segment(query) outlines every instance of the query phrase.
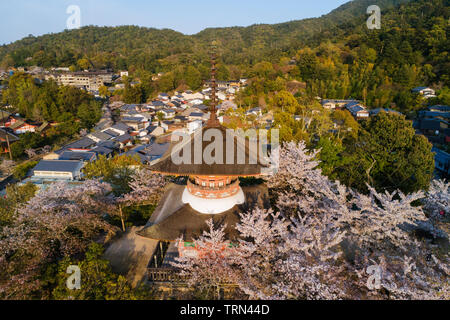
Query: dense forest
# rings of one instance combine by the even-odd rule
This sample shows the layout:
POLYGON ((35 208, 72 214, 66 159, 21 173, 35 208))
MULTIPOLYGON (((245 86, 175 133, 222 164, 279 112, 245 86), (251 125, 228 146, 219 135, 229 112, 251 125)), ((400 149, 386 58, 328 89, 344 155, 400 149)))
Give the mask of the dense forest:
POLYGON ((308 19, 273 25, 255 25, 248 27, 216 28, 207 29, 193 36, 187 36, 171 30, 160 30, 133 26, 111 27, 89 27, 36 37, 31 36, 0 48, 0 57, 3 67, 13 65, 69 66, 76 65, 79 59, 88 58, 93 67, 99 68, 110 67, 117 69, 143 69, 151 72, 170 71, 174 66, 185 65, 192 65, 202 70, 208 63, 208 51, 211 40, 217 40, 220 44, 222 58, 227 67, 239 67, 244 74, 255 63, 265 60, 276 63, 283 57, 293 57, 298 50, 307 46, 314 47, 328 41, 351 50, 364 45, 375 50, 377 54, 372 62, 380 62, 389 58, 404 59, 390 63, 413 64, 419 62, 429 62, 440 68, 436 75, 445 74, 444 66, 439 64, 439 54, 445 52, 448 47, 445 36, 448 31, 448 3, 444 0, 421 1, 395 0, 375 1, 383 9, 382 30, 368 30, 365 25, 366 9, 374 1, 361 0, 350 2, 319 18, 308 19), (381 47, 384 42, 387 48, 381 47), (405 57, 401 53, 408 53, 405 57))

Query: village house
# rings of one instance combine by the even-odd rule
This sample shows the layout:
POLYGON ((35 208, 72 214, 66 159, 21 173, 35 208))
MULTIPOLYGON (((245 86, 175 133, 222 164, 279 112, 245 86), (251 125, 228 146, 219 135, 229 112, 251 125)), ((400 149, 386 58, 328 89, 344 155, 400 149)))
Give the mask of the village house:
POLYGON ((182 115, 178 115, 174 117, 174 121, 178 123, 185 122, 188 120, 188 117, 182 115))
POLYGON ((81 179, 82 175, 81 169, 85 166, 83 161, 62 160, 42 160, 33 168, 33 175, 31 179, 33 183, 41 183, 44 181, 50 181, 67 180, 72 181, 81 179))
POLYGON ((16 135, 22 134, 28 132, 36 132, 40 125, 41 124, 34 124, 29 122, 22 118, 17 114, 15 115, 11 115, 11 114, 7 117, 6 118, 6 113, 3 114, 2 115, 3 119, 2 120, 2 125, 7 128, 11 129, 16 135))
POLYGON ((162 112, 164 115, 164 119, 171 119, 175 117, 176 113, 176 111, 172 109, 163 109, 158 112, 162 112))
POLYGON ((218 92, 217 93, 217 98, 222 101, 228 100, 227 99, 228 95, 226 94, 228 93, 220 91, 218 92))
POLYGON ((199 100, 201 101, 196 103, 198 104, 203 103, 204 95, 200 92, 193 93, 193 92, 189 90, 181 94, 184 97, 182 98, 186 101, 199 100))
POLYGON ((203 124, 204 123, 200 120, 193 120, 195 121, 188 122, 186 127, 189 135, 190 134, 194 133, 197 130, 201 128, 202 128, 203 124))
POLYGON ((184 124, 173 121, 167 120, 161 123, 161 127, 166 131, 164 132, 172 132, 176 130, 182 129, 184 128, 184 124))
POLYGON ((449 177, 450 173, 450 154, 439 149, 435 147, 433 147, 431 151, 435 153, 435 168, 447 178, 449 177))
POLYGON ((203 120, 203 118, 205 114, 202 112, 191 112, 188 117, 189 122, 190 121, 199 120, 203 120))
POLYGON ((362 104, 356 101, 352 101, 354 102, 347 103, 345 106, 345 107, 353 116, 355 118, 359 120, 360 119, 365 119, 369 117, 371 115, 370 114, 362 105, 362 104))
POLYGON ((97 157, 101 155, 106 157, 108 159, 113 157, 114 153, 114 149, 103 146, 100 144, 99 144, 90 150, 93 152, 95 152, 95 153, 97 157))
POLYGON ((87 135, 88 138, 96 142, 97 143, 102 141, 106 141, 111 139, 114 137, 104 132, 95 132, 93 133, 89 133, 91 134, 87 135))
POLYGON ((449 130, 450 123, 446 121, 439 119, 421 119, 416 123, 415 127, 420 130, 423 134, 430 137, 435 136, 443 135, 444 136, 450 136, 450 128, 449 130))
POLYGON ((61 152, 65 150, 76 151, 82 151, 80 152, 86 151, 90 151, 97 143, 96 141, 91 139, 87 137, 85 137, 81 139, 67 145, 59 151, 61 152))
POLYGON ((431 88, 424 86, 420 86, 422 87, 417 87, 411 90, 413 94, 414 93, 417 93, 422 95, 423 97, 428 99, 429 98, 436 97, 436 91, 431 88))
POLYGON ((147 129, 146 130, 148 135, 156 137, 163 135, 165 133, 165 129, 161 126, 152 126, 154 125, 147 127, 147 129))
POLYGON ((121 122, 130 127, 135 131, 138 131, 143 129, 150 123, 149 119, 141 115, 137 115, 132 117, 130 116, 125 116, 121 118, 121 122))
POLYGON ((235 110, 237 109, 237 105, 234 103, 230 101, 224 101, 223 103, 217 106, 217 109, 221 111, 227 111, 229 109, 235 110))
POLYGON ((197 106, 195 105, 199 105, 203 103, 203 99, 194 99, 190 100, 186 100, 188 101, 188 105, 192 107, 197 106))
POLYGON ((129 147, 133 146, 134 137, 129 134, 130 133, 126 133, 124 134, 114 138, 114 142, 115 141, 119 143, 119 148, 121 149, 125 149, 129 147))
POLYGON ((164 101, 168 101, 170 100, 170 96, 166 93, 160 93, 158 96, 158 98, 164 101))
POLYGON ((161 158, 166 153, 170 146, 170 143, 159 143, 153 142, 146 145, 141 145, 129 150, 126 154, 130 156, 138 156, 142 164, 152 164, 161 158))
POLYGON ((83 71, 79 72, 68 72, 60 74, 50 74, 45 76, 45 80, 54 79, 59 85, 72 86, 85 89, 91 91, 97 91, 103 85, 112 83, 113 73, 106 71, 83 71))
POLYGON ((358 101, 352 99, 348 100, 342 99, 322 99, 321 102, 323 108, 331 110, 340 109, 346 105, 346 104, 353 103, 358 103, 358 101))
POLYGON ((428 108, 429 111, 436 112, 450 112, 450 106, 442 105, 434 105, 436 106, 432 106, 428 108))
POLYGON ((8 143, 11 145, 13 143, 19 140, 19 137, 3 128, 0 128, 0 153, 7 153, 9 152, 8 143))
POLYGON ((84 152, 68 151, 64 151, 59 155, 58 160, 63 160, 82 161, 86 163, 95 161, 97 158, 97 154, 94 152, 84 152))
POLYGON ((202 112, 208 111, 209 109, 209 107, 203 104, 199 104, 195 105, 191 108, 194 108, 200 110, 202 112))
POLYGON ((450 106, 444 106, 434 106, 430 107, 425 110, 419 111, 417 119, 413 123, 414 128, 426 136, 432 143, 436 143, 445 144, 450 142, 450 106))
POLYGON ((163 108, 167 107, 165 106, 167 105, 163 102, 158 100, 155 100, 150 103, 149 102, 149 106, 151 106, 156 110, 163 108))
POLYGON ((246 114, 247 116, 252 115, 254 115, 258 117, 262 115, 262 111, 261 108, 257 107, 255 108, 253 108, 247 111, 246 114))
POLYGON ((403 114, 399 112, 392 109, 384 108, 378 108, 369 111, 370 116, 375 116, 379 114, 381 112, 389 113, 392 114, 401 115, 403 114))
POLYGON ((425 110, 419 111, 418 115, 420 119, 438 119, 443 120, 449 122, 450 120, 450 106, 446 106, 440 105, 442 106, 435 106, 429 107, 425 110))
POLYGON ((106 132, 107 134, 114 133, 119 135, 123 135, 129 132, 131 128, 127 125, 121 122, 119 122, 112 126, 103 130, 102 131, 102 132, 106 132))

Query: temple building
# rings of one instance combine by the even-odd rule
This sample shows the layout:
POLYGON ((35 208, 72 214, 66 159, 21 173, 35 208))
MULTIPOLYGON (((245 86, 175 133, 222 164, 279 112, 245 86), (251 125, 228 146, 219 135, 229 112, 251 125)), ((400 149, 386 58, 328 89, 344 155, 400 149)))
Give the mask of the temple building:
POLYGON ((255 206, 269 207, 267 188, 264 183, 241 186, 240 178, 259 177, 266 175, 270 166, 263 156, 261 142, 251 138, 238 135, 222 126, 217 119, 216 106, 217 100, 216 96, 215 63, 215 54, 212 55, 212 64, 210 118, 203 127, 199 129, 182 141, 172 145, 164 156, 150 167, 152 171, 163 175, 179 177, 178 181, 167 186, 165 193, 146 226, 137 234, 148 238, 168 242, 173 242, 181 237, 185 240, 184 246, 179 247, 179 254, 185 254, 193 249, 192 241, 199 236, 207 227, 206 222, 212 218, 215 224, 226 224, 226 234, 230 241, 237 237, 235 226, 239 219, 239 214, 255 206), (203 159, 205 154, 209 154, 215 161, 209 164, 203 159), (177 154, 185 160, 180 163, 174 160, 173 154, 177 154))

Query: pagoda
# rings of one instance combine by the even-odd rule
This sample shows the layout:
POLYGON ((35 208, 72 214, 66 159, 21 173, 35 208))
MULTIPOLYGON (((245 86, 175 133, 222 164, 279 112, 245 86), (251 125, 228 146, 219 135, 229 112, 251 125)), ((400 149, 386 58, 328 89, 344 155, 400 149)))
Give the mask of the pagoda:
POLYGON ((220 124, 217 118, 216 54, 213 52, 211 59, 212 68, 211 73, 211 90, 210 117, 204 126, 193 133, 185 140, 171 146, 166 154, 156 163, 149 168, 153 172, 168 176, 185 177, 177 183, 173 183, 168 186, 159 204, 148 223, 138 234, 145 237, 157 240, 173 242, 182 236, 187 243, 200 236, 207 226, 206 221, 212 218, 215 223, 227 225, 226 231, 228 238, 232 239, 236 237, 235 225, 239 220, 239 213, 245 211, 254 206, 267 207, 268 203, 267 189, 264 184, 241 187, 239 178, 248 177, 258 177, 266 175, 268 164, 263 159, 259 147, 255 150, 248 137, 240 137, 220 124), (212 144, 211 139, 205 138, 209 130, 213 130, 222 141, 215 139, 213 143, 224 147, 221 152, 214 151, 215 163, 210 164, 196 161, 196 154, 202 154, 212 144), (189 150, 189 154, 183 154, 184 158, 190 160, 182 163, 174 163, 172 154, 181 150, 189 150))

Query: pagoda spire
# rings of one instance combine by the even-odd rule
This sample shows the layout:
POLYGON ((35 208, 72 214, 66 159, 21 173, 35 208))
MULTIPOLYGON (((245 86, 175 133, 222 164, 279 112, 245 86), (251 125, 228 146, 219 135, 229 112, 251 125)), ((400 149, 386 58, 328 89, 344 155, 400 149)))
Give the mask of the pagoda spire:
POLYGON ((217 60, 216 52, 217 46, 215 40, 212 44, 211 49, 211 87, 212 91, 211 93, 210 114, 210 118, 208 122, 207 123, 208 126, 218 126, 220 125, 216 115, 217 109, 216 110, 217 105, 217 99, 216 92, 217 94, 216 72, 217 71, 216 64, 216 58, 217 60))

